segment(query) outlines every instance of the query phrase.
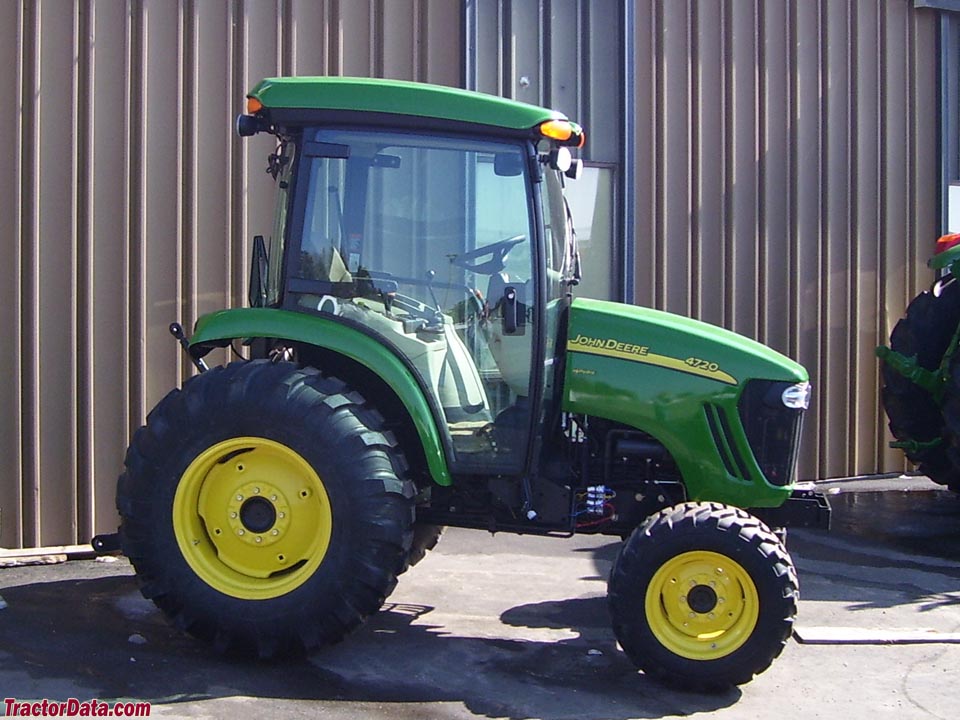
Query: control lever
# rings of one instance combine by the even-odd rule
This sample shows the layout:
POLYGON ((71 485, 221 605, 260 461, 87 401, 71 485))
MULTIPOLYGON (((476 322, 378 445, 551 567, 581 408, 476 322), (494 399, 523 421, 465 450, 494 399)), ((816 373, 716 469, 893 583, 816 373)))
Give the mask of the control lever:
POLYGON ((436 275, 436 271, 431 269, 426 272, 426 286, 438 314, 442 314, 441 306, 433 290, 432 283, 436 275))

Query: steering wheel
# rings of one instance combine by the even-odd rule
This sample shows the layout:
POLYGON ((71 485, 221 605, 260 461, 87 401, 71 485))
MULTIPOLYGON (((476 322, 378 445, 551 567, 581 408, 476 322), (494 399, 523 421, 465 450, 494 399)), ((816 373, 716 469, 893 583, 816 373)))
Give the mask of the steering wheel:
POLYGON ((451 259, 451 263, 458 266, 476 273, 492 275, 504 269, 506 256, 512 248, 526 239, 525 234, 519 234, 494 243, 476 248, 451 259), (470 262, 487 255, 491 255, 490 259, 480 263, 470 262))

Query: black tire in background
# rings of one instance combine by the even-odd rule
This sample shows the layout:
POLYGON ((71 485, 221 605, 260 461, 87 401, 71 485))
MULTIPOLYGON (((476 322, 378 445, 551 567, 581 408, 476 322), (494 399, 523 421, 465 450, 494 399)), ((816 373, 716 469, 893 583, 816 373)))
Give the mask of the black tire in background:
POLYGON ((765 670, 781 652, 791 634, 799 595, 796 571, 784 546, 769 528, 745 511, 721 504, 689 502, 664 509, 647 519, 625 542, 613 566, 607 590, 615 635, 627 655, 642 671, 666 684, 686 690, 715 691, 750 681, 755 675, 765 670))
MULTIPOLYGON (((915 440, 922 443, 942 438, 943 444, 934 447, 905 452, 908 459, 918 466, 919 470, 933 480, 960 492, 960 463, 948 452, 949 442, 942 408, 929 393, 884 363, 882 369, 883 382, 882 401, 888 418, 891 433, 899 441, 915 440)), ((897 324, 891 334, 890 348, 905 357, 915 357, 919 366, 929 370, 937 370, 960 321, 960 283, 952 280, 936 285, 933 291, 925 291, 911 301, 904 317, 897 324)))
POLYGON ((295 654, 338 641, 382 605, 404 567, 412 539, 414 486, 404 475, 405 463, 391 436, 382 430, 382 419, 360 394, 339 381, 289 363, 254 361, 215 368, 188 380, 181 389, 170 392, 155 408, 133 438, 118 485, 117 504, 122 520, 120 532, 122 548, 136 569, 142 591, 181 628, 225 651, 269 657, 295 654))
POLYGON ((942 413, 946 427, 945 432, 945 461, 950 464, 950 472, 941 473, 941 477, 947 478, 946 482, 941 481, 952 491, 960 493, 960 474, 957 470, 960 466, 960 357, 955 357, 951 364, 949 380, 944 392, 942 413))

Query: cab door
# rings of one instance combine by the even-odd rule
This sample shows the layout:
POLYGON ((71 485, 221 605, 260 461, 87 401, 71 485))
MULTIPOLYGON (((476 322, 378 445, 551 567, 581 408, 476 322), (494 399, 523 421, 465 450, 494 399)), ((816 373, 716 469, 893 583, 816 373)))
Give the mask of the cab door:
POLYGON ((376 332, 409 361, 433 398, 454 473, 523 473, 528 454, 532 412, 534 353, 537 348, 535 218, 525 142, 491 141, 447 135, 325 128, 306 132, 300 182, 306 189, 299 247, 289 257, 295 280, 317 291, 298 295, 302 308, 332 313, 376 332))

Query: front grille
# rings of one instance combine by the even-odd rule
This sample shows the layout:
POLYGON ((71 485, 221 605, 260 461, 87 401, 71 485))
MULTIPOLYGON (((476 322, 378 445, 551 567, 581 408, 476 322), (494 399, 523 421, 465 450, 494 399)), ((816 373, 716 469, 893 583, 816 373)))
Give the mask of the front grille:
POLYGON ((767 481, 775 486, 786 486, 793 482, 799 446, 799 441, 803 410, 785 407, 782 398, 783 391, 795 383, 760 380, 751 380, 745 387, 739 403, 739 414, 752 451, 767 481))
POLYGON ((728 474, 742 480, 750 480, 750 474, 742 453, 738 449, 737 445, 734 440, 730 421, 725 410, 718 406, 710 404, 705 406, 706 418, 715 444, 728 474))

